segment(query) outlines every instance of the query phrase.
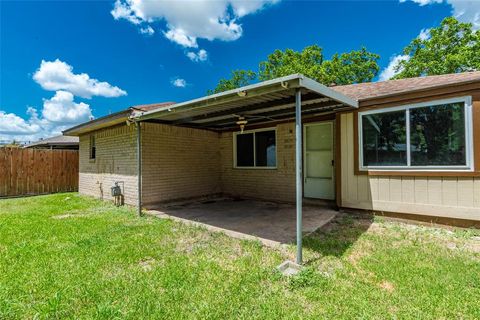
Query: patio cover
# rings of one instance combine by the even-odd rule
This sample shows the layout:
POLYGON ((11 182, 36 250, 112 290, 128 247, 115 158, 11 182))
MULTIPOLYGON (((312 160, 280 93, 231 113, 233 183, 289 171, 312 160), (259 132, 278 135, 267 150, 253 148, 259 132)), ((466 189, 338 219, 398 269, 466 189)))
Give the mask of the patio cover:
POLYGON ((132 116, 132 120, 139 121, 152 121, 175 125, 179 125, 216 130, 230 130, 238 128, 237 122, 240 117, 245 117, 249 125, 258 124, 291 119, 295 119, 295 93, 300 90, 302 97, 302 116, 313 116, 345 109, 358 108, 358 102, 315 81, 300 74, 294 74, 288 76, 266 81, 232 90, 144 112, 138 111, 132 116))
POLYGON ((319 83, 300 74, 294 74, 289 76, 283 77, 196 99, 163 107, 149 111, 138 111, 131 116, 130 120, 136 123, 137 129, 138 195, 139 202, 138 207, 141 215, 141 192, 142 186, 141 177, 142 163, 141 122, 146 121, 160 122, 172 125, 188 126, 213 130, 233 130, 238 129, 237 121, 241 118, 245 118, 249 124, 258 124, 291 119, 295 119, 295 133, 296 201, 297 264, 302 264, 302 202, 303 198, 302 147, 302 116, 313 116, 346 109, 358 108, 358 102, 319 83))

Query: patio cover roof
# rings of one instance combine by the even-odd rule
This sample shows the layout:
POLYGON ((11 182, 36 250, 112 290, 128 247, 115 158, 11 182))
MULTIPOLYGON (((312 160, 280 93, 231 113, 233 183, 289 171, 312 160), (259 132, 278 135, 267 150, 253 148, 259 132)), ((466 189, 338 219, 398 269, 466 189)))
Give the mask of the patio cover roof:
POLYGON ((226 130, 238 127, 236 123, 239 117, 245 117, 249 125, 291 119, 295 119, 295 92, 300 88, 302 95, 302 116, 312 116, 345 109, 358 108, 358 101, 348 97, 300 74, 295 74, 275 79, 208 96, 147 111, 136 111, 131 118, 136 121, 152 121, 176 125, 180 125, 204 128, 216 130, 226 130))

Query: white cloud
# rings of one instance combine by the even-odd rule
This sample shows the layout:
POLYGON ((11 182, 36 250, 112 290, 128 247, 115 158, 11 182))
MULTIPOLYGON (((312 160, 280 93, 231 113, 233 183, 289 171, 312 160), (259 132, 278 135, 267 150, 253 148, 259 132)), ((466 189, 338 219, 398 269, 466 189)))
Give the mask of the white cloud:
MULTIPOLYGON (((409 0, 411 1, 416 3, 422 6, 429 4, 438 3, 440 3, 444 0, 409 0)), ((401 3, 408 1, 408 0, 400 0, 401 3)))
POLYGON ((0 140, 6 140, 10 141, 14 140, 28 142, 39 140, 39 139, 62 134, 62 131, 77 124, 87 121, 92 118, 92 113, 89 105, 82 102, 76 103, 72 94, 65 91, 57 91, 53 97, 49 99, 44 99, 42 114, 40 118, 37 111, 34 107, 28 107, 27 112, 28 118, 23 118, 13 113, 7 113, 4 111, 0 111, 0 140))
POLYGON ((173 86, 183 88, 187 86, 187 83, 185 79, 180 78, 176 78, 171 81, 171 83, 173 86))
POLYGON ((73 74, 73 67, 57 59, 54 61, 48 61, 42 60, 41 64, 38 70, 34 73, 33 78, 43 89, 51 91, 66 90, 77 96, 85 98, 91 98, 92 96, 115 97, 126 95, 127 92, 106 82, 100 82, 99 80, 90 78, 88 74, 84 73, 78 74, 73 74))
POLYGON ((136 16, 133 12, 129 5, 118 0, 117 0, 114 5, 114 9, 112 9, 111 13, 115 20, 124 19, 128 20, 130 22, 136 25, 138 25, 142 23, 142 19, 137 17, 136 16))
POLYGON ((152 35, 155 33, 154 29, 150 26, 145 26, 147 27, 143 27, 139 29, 139 31, 141 34, 152 35))
POLYGON ((164 32, 165 37, 173 42, 174 42, 184 47, 195 48, 199 47, 198 46, 197 42, 195 37, 187 35, 185 31, 183 29, 177 28, 176 29, 172 29, 167 32, 164 32))
POLYGON ((390 79, 396 75, 397 74, 401 72, 401 69, 397 71, 396 67, 400 61, 408 60, 411 58, 407 55, 398 55, 396 56, 391 57, 389 64, 385 69, 383 69, 379 76, 379 81, 385 81, 390 79))
POLYGON ((7 113, 4 111, 0 111, 0 132, 3 140, 3 135, 25 136, 30 135, 34 135, 41 131, 42 128, 40 123, 37 121, 38 117, 34 108, 29 107, 27 113, 30 114, 30 119, 26 120, 20 117, 13 113, 7 113))
POLYGON ((166 1, 134 0, 117 0, 111 13, 116 20, 121 19, 125 19, 136 25, 145 24, 151 24, 155 22, 162 21, 166 22, 166 29, 163 34, 170 40, 184 47, 191 48, 198 48, 197 39, 232 41, 241 37, 243 31, 241 25, 238 20, 246 15, 254 13, 262 9, 267 5, 278 2, 280 0, 218 0, 214 1, 208 0, 188 0, 166 1))
POLYGON ((193 61, 197 62, 201 61, 202 62, 207 60, 208 56, 208 54, 206 50, 202 49, 200 49, 197 53, 190 51, 186 53, 187 57, 193 61))
MULTIPOLYGON (((431 4, 448 3, 452 8, 452 14, 459 20, 463 22, 469 22, 473 24, 474 29, 480 29, 480 0, 409 0, 422 6, 431 4)), ((400 2, 405 2, 408 0, 400 0, 400 2)))
POLYGON ((44 101, 42 113, 43 118, 50 122, 66 124, 79 123, 88 121, 92 115, 89 105, 82 102, 75 104, 73 95, 69 92, 65 91, 57 91, 51 99, 45 99, 44 101))
POLYGON ((422 29, 419 34, 418 37, 421 40, 426 40, 430 38, 430 29, 422 29))

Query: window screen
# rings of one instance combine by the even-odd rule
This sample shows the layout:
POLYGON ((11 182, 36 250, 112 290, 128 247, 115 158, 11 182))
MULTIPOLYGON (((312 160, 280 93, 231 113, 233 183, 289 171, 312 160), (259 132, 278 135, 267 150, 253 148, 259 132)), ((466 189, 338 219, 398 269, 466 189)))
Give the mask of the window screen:
POLYGON ((406 124, 405 111, 400 111, 372 114, 362 116, 363 142, 363 162, 365 166, 399 166, 407 164, 406 139, 406 124))
POLYGON ((268 130, 266 131, 262 131, 243 133, 237 133, 235 137, 236 141, 236 167, 276 167, 276 135, 275 130, 268 130))
POLYGON ((96 157, 96 146, 95 137, 96 136, 92 135, 90 137, 90 152, 89 150, 90 159, 95 159, 96 157))
POLYGON ((272 167, 276 166, 276 150, 275 131, 264 131, 260 132, 255 132, 255 145, 256 149, 255 156, 256 156, 255 163, 256 166, 263 166, 272 167))
POLYGON ((466 165, 465 134, 465 116, 463 104, 458 103, 411 109, 410 113, 411 139, 410 143, 411 157, 411 164, 415 166, 434 165, 444 166, 466 165))
POLYGON ((254 133, 249 133, 247 134, 238 134, 236 137, 236 149, 237 147, 236 154, 237 157, 236 162, 237 166, 248 167, 254 167, 254 133))
POLYGON ((434 104, 427 106, 407 106, 397 111, 375 112, 366 112, 360 115, 363 167, 404 167, 408 168, 437 167, 469 167, 468 156, 473 151, 468 149, 467 140, 467 120, 471 115, 466 114, 466 103, 464 101, 455 103, 434 104))

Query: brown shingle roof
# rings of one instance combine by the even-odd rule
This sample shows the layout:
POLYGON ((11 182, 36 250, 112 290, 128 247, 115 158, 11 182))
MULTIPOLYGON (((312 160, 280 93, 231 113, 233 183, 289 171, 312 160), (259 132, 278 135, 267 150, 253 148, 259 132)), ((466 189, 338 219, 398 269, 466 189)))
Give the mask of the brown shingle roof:
POLYGON ((32 143, 25 146, 26 148, 33 147, 43 146, 62 145, 78 145, 79 143, 79 138, 77 137, 58 135, 60 136, 56 136, 48 138, 43 139, 32 143))
POLYGON ((331 87, 331 89, 358 100, 365 100, 396 94, 406 93, 408 92, 427 89, 455 84, 467 83, 480 81, 480 71, 476 71, 472 72, 468 72, 453 74, 440 75, 394 80, 347 85, 331 87))

